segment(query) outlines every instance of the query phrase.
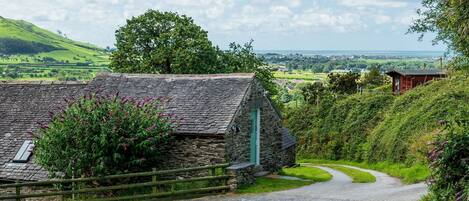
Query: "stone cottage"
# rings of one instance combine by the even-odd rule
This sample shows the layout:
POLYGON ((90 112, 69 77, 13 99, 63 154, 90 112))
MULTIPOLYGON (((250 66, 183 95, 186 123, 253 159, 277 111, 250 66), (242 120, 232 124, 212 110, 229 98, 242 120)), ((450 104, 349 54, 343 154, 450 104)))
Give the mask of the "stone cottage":
POLYGON ((163 163, 154 165, 164 168, 172 168, 204 165, 227 162, 234 164, 253 164, 256 171, 277 171, 280 167, 294 164, 296 142, 294 137, 289 134, 288 130, 282 127, 280 115, 266 95, 266 92, 252 74, 177 75, 118 74, 108 73, 99 75, 89 83, 75 82, 12 82, 0 83, 0 181, 26 180, 30 181, 47 179, 47 172, 34 163, 34 146, 32 142, 33 138, 29 133, 37 130, 38 122, 49 121, 48 112, 56 110, 65 103, 64 98, 75 97, 98 90, 105 94, 113 94, 117 92, 121 95, 137 98, 154 97, 164 97, 170 100, 164 104, 164 111, 175 115, 179 119, 174 133, 175 139, 163 163))

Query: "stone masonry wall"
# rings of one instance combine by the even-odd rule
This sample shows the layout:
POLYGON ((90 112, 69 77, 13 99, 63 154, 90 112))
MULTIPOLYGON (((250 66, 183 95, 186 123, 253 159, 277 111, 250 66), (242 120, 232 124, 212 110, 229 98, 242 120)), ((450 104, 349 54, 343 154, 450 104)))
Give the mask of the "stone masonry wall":
POLYGON ((287 167, 295 165, 296 161, 296 146, 294 145, 282 150, 282 166, 287 166, 287 167))
POLYGON ((168 146, 167 151, 164 155, 162 163, 157 165, 161 169, 171 169, 187 167, 192 167, 224 163, 225 161, 225 143, 222 135, 217 137, 215 133, 214 136, 198 136, 184 135, 176 134, 174 141, 168 146))
POLYGON ((260 108, 261 117, 260 140, 260 167, 257 168, 272 172, 277 170, 282 166, 281 161, 281 149, 282 139, 280 131, 281 125, 281 121, 276 111, 273 107, 268 99, 265 95, 265 91, 261 86, 259 82, 255 81, 248 90, 247 95, 244 99, 232 123, 229 131, 226 135, 226 146, 227 160, 233 164, 238 163, 250 162, 250 147, 251 121, 250 112, 256 108, 260 108))

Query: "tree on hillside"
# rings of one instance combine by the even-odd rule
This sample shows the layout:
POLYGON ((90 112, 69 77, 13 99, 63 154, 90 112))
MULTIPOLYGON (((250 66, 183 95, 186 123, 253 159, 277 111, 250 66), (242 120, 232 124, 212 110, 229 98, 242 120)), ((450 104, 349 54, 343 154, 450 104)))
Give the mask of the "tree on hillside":
POLYGON ((363 79, 361 84, 366 87, 376 87, 380 86, 384 84, 386 80, 385 76, 382 75, 378 66, 375 66, 371 67, 369 72, 364 75, 363 79))
POLYGON ((349 73, 342 74, 338 73, 331 73, 328 75, 329 81, 329 87, 333 92, 341 94, 352 94, 356 92, 357 90, 358 83, 356 82, 360 79, 360 74, 351 72, 349 73))
POLYGON ((457 53, 460 53, 464 58, 458 58, 454 60, 455 64, 462 64, 456 66, 459 67, 463 66, 465 69, 469 70, 469 58, 468 60, 469 54, 469 0, 423 0, 422 3, 423 9, 418 9, 417 14, 421 17, 414 21, 408 32, 411 33, 419 33, 421 34, 419 39, 422 39, 425 33, 430 32, 436 32, 437 36, 433 41, 435 43, 442 42, 448 45, 449 49, 453 50, 457 53))
POLYGON ((112 53, 110 67, 117 72, 146 73, 212 73, 217 71, 216 66, 217 57, 216 50, 208 39, 207 34, 202 28, 194 23, 193 19, 184 15, 178 15, 177 13, 149 10, 140 16, 127 20, 127 24, 116 31, 116 51, 112 53))

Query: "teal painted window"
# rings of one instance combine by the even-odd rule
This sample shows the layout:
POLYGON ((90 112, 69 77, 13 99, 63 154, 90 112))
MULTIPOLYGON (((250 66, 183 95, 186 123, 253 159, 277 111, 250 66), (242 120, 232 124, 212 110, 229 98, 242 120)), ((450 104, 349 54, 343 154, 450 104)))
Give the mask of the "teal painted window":
POLYGON ((254 109, 256 110, 252 110, 250 115, 251 119, 251 126, 250 145, 250 162, 255 164, 258 165, 260 164, 260 159, 259 161, 260 155, 260 144, 259 140, 260 136, 260 110, 258 109, 254 109))

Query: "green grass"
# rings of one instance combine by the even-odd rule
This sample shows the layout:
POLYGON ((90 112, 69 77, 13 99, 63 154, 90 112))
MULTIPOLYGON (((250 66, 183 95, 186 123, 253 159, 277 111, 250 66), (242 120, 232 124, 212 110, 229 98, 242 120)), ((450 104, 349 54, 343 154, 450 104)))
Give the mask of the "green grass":
POLYGON ((26 54, 13 55, 8 57, 0 57, 0 63, 6 63, 10 64, 17 63, 35 63, 39 57, 50 57, 58 61, 69 61, 70 63, 83 62, 91 62, 94 64, 105 64, 109 63, 108 56, 103 49, 87 43, 77 42, 47 30, 38 27, 31 23, 21 20, 14 20, 0 17, 0 38, 13 38, 18 40, 34 42, 55 47, 62 50, 57 50, 49 52, 44 52, 30 55, 26 54))
POLYGON ((366 172, 351 168, 338 165, 321 165, 323 166, 331 168, 339 171, 342 172, 352 178, 353 181, 351 182, 356 183, 373 183, 376 181, 376 177, 371 174, 367 172, 366 172))
POLYGON ((325 73, 315 73, 304 71, 294 70, 296 71, 288 72, 282 72, 278 71, 274 72, 274 77, 278 79, 292 79, 310 81, 320 81, 324 82, 327 78, 327 74, 325 73))
POLYGON ((292 168, 284 168, 278 173, 281 175, 297 177, 303 179, 311 180, 317 182, 323 182, 332 179, 332 175, 325 171, 318 168, 310 167, 296 167, 292 168))
POLYGON ((338 164, 349 165, 367 169, 370 169, 386 173, 391 176, 395 177, 400 178, 403 183, 409 184, 416 183, 424 181, 429 178, 430 174, 430 170, 427 166, 419 164, 411 166, 405 166, 407 165, 385 162, 380 162, 372 164, 367 163, 363 162, 362 163, 347 161, 334 161, 330 160, 310 159, 302 159, 298 161, 301 163, 322 164, 338 164))
POLYGON ((322 170, 318 168, 310 167, 295 167, 291 168, 284 168, 278 173, 281 175, 297 177, 306 180, 291 180, 278 178, 274 178, 262 177, 256 178, 255 184, 251 185, 246 185, 242 186, 236 190, 236 193, 261 193, 278 191, 291 189, 300 187, 312 184, 316 182, 322 182, 330 180, 333 177, 326 171, 322 170))
POLYGON ((297 188, 304 186, 309 185, 314 183, 314 181, 294 180, 290 180, 274 178, 258 177, 256 180, 255 184, 251 185, 242 186, 236 190, 236 193, 262 193, 278 191, 286 190, 290 189, 297 188))

